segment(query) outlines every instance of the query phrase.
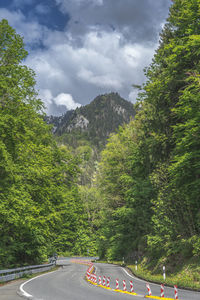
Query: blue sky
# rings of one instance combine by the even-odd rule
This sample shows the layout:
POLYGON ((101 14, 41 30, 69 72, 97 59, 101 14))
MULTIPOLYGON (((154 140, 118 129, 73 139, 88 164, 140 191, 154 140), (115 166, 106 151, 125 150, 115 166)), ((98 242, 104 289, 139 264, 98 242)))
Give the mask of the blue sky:
POLYGON ((113 91, 118 93, 126 99, 134 103, 138 94, 131 84, 142 84, 145 80, 143 69, 150 64, 156 48, 158 47, 159 35, 168 15, 171 0, 42 0, 0 0, 0 19, 6 18, 9 22, 24 39, 29 54, 25 63, 35 71, 38 91, 41 98, 45 104, 47 114, 59 115, 70 109, 74 109, 79 106, 87 104, 98 95, 113 91))

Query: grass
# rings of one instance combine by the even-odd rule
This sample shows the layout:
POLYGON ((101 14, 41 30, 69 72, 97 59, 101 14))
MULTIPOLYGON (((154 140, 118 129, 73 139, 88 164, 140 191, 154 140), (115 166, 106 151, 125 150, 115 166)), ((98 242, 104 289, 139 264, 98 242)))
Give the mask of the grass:
POLYGON ((166 279, 164 280, 162 272, 161 274, 154 274, 149 270, 143 266, 139 264, 136 272, 135 265, 127 265, 127 266, 133 273, 133 274, 150 282, 163 283, 167 285, 172 286, 176 285, 180 288, 185 288, 200 291, 200 270, 198 271, 194 269, 189 267, 183 268, 180 272, 173 274, 167 274, 167 271, 166 274, 166 279))
MULTIPOLYGON (((189 289, 193 290, 200 291, 200 263, 197 261, 190 261, 186 262, 181 265, 183 267, 176 267, 172 269, 171 266, 166 265, 166 278, 164 281, 163 275, 163 271, 160 263, 160 268, 151 266, 147 265, 147 259, 143 259, 141 263, 137 265, 137 271, 135 264, 125 264, 121 261, 108 261, 106 263, 110 263, 128 267, 132 272, 135 276, 150 282, 153 282, 161 284, 162 283, 166 285, 171 286, 177 285, 178 288, 189 289)), ((105 263, 105 261, 99 261, 105 263)))

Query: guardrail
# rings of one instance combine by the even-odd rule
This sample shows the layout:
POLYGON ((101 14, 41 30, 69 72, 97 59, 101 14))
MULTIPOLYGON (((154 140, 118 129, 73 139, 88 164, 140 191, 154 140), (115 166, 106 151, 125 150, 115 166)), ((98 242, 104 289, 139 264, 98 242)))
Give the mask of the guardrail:
POLYGON ((55 262, 54 262, 47 264, 30 266, 11 269, 0 270, 0 282, 5 282, 13 280, 21 277, 28 274, 28 275, 30 274, 47 271, 54 267, 55 266, 55 262))

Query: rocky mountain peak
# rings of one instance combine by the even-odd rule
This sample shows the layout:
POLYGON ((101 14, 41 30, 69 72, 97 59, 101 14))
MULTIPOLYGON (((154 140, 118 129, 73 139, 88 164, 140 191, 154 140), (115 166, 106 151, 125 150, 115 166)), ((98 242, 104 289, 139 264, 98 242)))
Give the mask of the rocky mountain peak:
POLYGON ((54 124, 54 133, 59 136, 65 135, 65 137, 72 135, 77 138, 83 137, 88 140, 91 144, 100 145, 104 145, 107 139, 112 132, 116 131, 117 128, 124 123, 128 123, 135 115, 135 111, 132 103, 124 99, 117 93, 110 93, 108 94, 100 95, 95 98, 90 104, 80 107, 75 110, 68 112, 64 115, 60 117, 48 117, 49 123, 54 124))

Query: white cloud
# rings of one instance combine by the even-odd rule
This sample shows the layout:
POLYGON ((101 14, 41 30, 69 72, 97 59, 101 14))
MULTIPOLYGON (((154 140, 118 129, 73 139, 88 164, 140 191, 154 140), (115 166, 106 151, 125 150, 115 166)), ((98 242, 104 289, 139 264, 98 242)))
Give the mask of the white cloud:
POLYGON ((134 89, 136 90, 133 90, 129 93, 128 98, 129 101, 133 103, 135 103, 138 95, 138 90, 134 89))
POLYGON ((27 21, 26 17, 24 16, 20 10, 16 11, 12 11, 12 12, 6 9, 2 8, 0 8, 0 19, 7 19, 10 25, 15 28, 17 29, 17 33, 23 36, 25 44, 38 44, 42 43, 42 42, 49 33, 49 31, 46 27, 39 24, 35 21, 27 21))
POLYGON ((81 106, 81 104, 80 103, 76 103, 73 98, 72 95, 64 93, 59 94, 58 96, 54 98, 55 103, 58 105, 62 105, 66 106, 67 110, 72 110, 76 109, 76 108, 81 106))
POLYGON ((60 5, 60 4, 64 6, 66 6, 68 2, 68 6, 70 1, 74 6, 74 4, 79 6, 86 5, 102 6, 104 2, 104 0, 67 0, 68 1, 67 3, 66 0, 61 0, 56 0, 56 3, 60 5))
POLYGON ((52 102, 53 97, 51 91, 47 89, 41 89, 40 92, 40 96, 41 98, 44 102, 47 107, 48 105, 53 103, 52 102))
POLYGON ((41 4, 38 4, 35 8, 37 12, 38 13, 44 15, 49 13, 50 9, 48 6, 40 3, 41 4))
POLYGON ((76 102, 75 101, 72 96, 71 94, 65 93, 61 93, 54 97, 49 89, 41 89, 39 95, 42 100, 43 100, 45 107, 45 112, 48 114, 57 113, 53 111, 57 108, 56 107, 62 107, 64 108, 60 110, 59 109, 60 113, 67 111, 65 110, 73 110, 81 106, 81 104, 76 102))
POLYGON ((94 4, 101 5, 105 4, 104 3, 104 0, 92 0, 94 4))
POLYGON ((127 41, 143 43, 154 41, 155 43, 158 38, 158 33, 161 29, 160 23, 161 24, 167 16, 168 8, 172 0, 106 0, 104 1, 100 0, 55 0, 62 13, 71 15, 70 21, 67 25, 68 29, 74 35, 81 37, 90 30, 91 27, 102 30, 111 31, 117 31, 122 33, 127 41))
POLYGON ((100 6, 103 5, 103 0, 73 0, 79 4, 87 4, 100 5, 100 6))
POLYGON ((110 74, 99 75, 95 75, 92 71, 86 69, 82 69, 78 74, 78 77, 83 80, 91 84, 93 84, 100 87, 111 88, 116 89, 120 89, 122 86, 120 80, 119 80, 112 78, 114 76, 109 76, 110 74))
MULTIPOLYGON (((162 6, 168 7, 169 0, 126 0, 126 6, 123 0, 111 0, 107 1, 99 0, 55 0, 63 14, 70 14, 70 19, 62 31, 52 30, 40 24, 35 17, 30 19, 19 10, 15 11, 10 11, 6 9, 0 9, 0 18, 7 18, 11 26, 15 27, 18 34, 24 35, 24 40, 31 50, 25 63, 36 72, 37 87, 49 113, 59 112, 63 109, 74 109, 82 104, 86 104, 99 94, 116 91, 134 103, 138 92, 132 89, 132 83, 141 84, 145 81, 143 70, 150 63, 157 45, 157 34, 161 24, 164 20, 162 6), (158 18, 154 18, 157 13, 158 18)), ((41 14, 48 13, 43 5, 37 3, 34 10, 41 18, 41 14)), ((16 0, 16 4, 20 4, 23 0, 16 0)))
MULTIPOLYGON (((48 44, 47 49, 36 51, 31 53, 27 60, 27 64, 36 71, 37 76, 38 88, 52 91, 52 95, 66 94, 70 94, 82 104, 86 103, 100 93, 113 91, 117 91, 126 98, 132 101, 136 98, 129 95, 132 89, 131 86, 134 83, 139 83, 143 82, 145 78, 143 72, 143 68, 149 64, 153 55, 155 45, 150 47, 137 44, 122 44, 123 37, 120 33, 92 32, 86 34, 84 43, 79 47, 73 45, 67 38, 63 38, 63 41, 55 44, 48 44)), ((73 105, 66 106, 69 102, 69 97, 62 97, 54 98, 56 105, 64 104, 69 110, 73 105)), ((49 37, 52 42, 55 33, 53 31, 49 37)))
POLYGON ((34 0, 25 0, 27 1, 21 0, 13 0, 13 5, 19 7, 21 7, 25 5, 30 5, 34 3, 34 0))

